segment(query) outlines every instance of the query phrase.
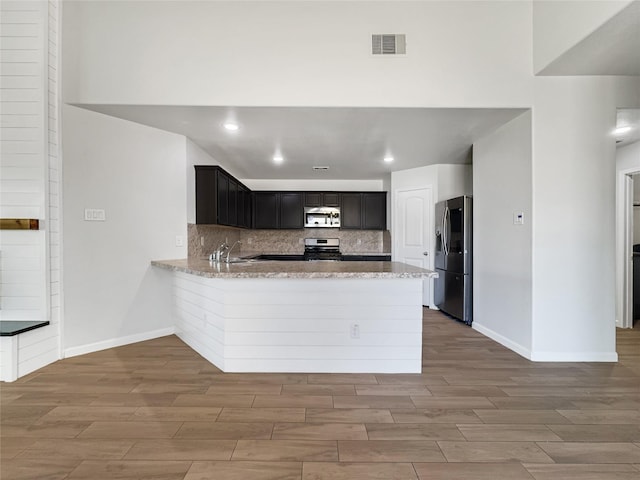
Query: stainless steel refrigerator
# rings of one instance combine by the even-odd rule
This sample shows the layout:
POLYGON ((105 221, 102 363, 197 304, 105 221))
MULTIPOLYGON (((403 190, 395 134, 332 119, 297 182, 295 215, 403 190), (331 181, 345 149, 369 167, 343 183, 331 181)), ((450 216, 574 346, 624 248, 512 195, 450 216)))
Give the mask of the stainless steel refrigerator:
POLYGON ((472 198, 468 196, 463 196, 437 203, 435 209, 436 228, 435 251, 435 268, 439 275, 435 280, 434 297, 435 305, 442 311, 471 326, 472 321, 472 198))

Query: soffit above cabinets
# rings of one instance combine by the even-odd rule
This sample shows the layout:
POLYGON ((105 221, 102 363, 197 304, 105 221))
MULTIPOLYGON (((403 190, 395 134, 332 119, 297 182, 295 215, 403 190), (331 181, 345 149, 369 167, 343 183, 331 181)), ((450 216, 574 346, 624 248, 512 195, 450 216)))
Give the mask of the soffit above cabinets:
POLYGON ((439 163, 466 164, 471 163, 471 146, 476 141, 522 113, 525 109, 389 108, 313 107, 243 107, 209 106, 76 105, 87 109, 187 136, 222 165, 232 166, 237 176, 249 179, 381 179, 387 176, 390 172, 439 163), (225 129, 224 124, 231 121, 240 127, 235 132, 225 129), (317 171, 312 168, 319 165, 328 166, 328 170, 317 171), (384 162, 386 156, 393 156, 394 162, 384 162), (273 161, 275 155, 283 157, 277 163, 273 161))

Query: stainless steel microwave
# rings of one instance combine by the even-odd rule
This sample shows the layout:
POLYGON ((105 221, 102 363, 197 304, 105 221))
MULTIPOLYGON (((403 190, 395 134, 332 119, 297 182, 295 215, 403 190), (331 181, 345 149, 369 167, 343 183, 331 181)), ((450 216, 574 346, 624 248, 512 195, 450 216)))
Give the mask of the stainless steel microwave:
POLYGON ((340 228, 340 209, 336 207, 305 207, 304 211, 305 227, 310 228, 340 228))

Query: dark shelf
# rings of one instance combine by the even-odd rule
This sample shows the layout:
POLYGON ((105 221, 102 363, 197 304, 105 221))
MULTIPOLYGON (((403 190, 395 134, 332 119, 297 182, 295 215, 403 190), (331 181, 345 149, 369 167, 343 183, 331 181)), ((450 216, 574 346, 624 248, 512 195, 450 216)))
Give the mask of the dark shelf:
POLYGON ((32 330, 40 328, 50 324, 50 321, 0 321, 0 336, 12 336, 32 330))

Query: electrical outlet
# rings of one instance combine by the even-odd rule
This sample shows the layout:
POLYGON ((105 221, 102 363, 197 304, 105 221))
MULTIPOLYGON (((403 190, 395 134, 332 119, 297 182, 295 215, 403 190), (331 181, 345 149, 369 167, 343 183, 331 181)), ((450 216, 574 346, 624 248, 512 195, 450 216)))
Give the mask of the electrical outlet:
POLYGON ((356 242, 357 245, 361 245, 362 242, 360 238, 358 238, 356 242))
POLYGON ((178 235, 178 236, 175 237, 175 246, 178 247, 182 247, 183 245, 183 237, 178 235))
POLYGON ((200 246, 204 247, 205 243, 204 236, 201 236, 200 239, 200 246))
POLYGON ((359 324, 351 324, 350 327, 350 338, 353 339, 359 339, 360 337, 360 329, 359 324))

